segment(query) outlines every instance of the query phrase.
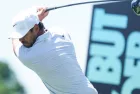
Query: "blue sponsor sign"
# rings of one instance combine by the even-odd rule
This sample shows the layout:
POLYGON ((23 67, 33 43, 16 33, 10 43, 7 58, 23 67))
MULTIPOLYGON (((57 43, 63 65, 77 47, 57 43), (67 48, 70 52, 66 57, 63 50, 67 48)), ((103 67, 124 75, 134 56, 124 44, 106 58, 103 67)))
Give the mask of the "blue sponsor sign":
POLYGON ((89 44, 88 55, 87 60, 86 75, 88 78, 98 90, 99 94, 140 94, 140 16, 136 16, 133 12, 130 5, 130 2, 122 2, 118 3, 112 3, 99 5, 95 5, 93 8, 91 27, 90 37, 89 44))

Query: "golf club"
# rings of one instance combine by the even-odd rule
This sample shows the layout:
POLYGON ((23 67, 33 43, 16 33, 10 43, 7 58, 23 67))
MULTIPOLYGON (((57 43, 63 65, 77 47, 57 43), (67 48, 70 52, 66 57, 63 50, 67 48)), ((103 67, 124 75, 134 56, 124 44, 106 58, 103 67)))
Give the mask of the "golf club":
POLYGON ((78 5, 87 4, 94 3, 95 5, 95 3, 108 2, 119 2, 130 1, 128 0, 103 0, 99 1, 100 0, 96 1, 83 2, 70 4, 60 6, 49 8, 46 9, 46 11, 49 11, 61 8, 73 6, 78 5))

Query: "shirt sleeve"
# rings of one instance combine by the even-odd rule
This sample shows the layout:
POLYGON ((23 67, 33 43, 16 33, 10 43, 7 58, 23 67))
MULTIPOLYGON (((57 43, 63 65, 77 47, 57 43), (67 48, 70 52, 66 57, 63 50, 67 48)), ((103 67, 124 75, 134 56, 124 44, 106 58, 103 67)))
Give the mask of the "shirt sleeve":
POLYGON ((15 53, 18 59, 22 62, 26 62, 28 59, 28 52, 29 48, 24 47, 23 44, 18 44, 20 45, 17 45, 15 49, 15 53))
POLYGON ((22 52, 22 47, 23 45, 21 43, 19 44, 15 47, 15 53, 18 58, 20 54, 18 54, 22 52))

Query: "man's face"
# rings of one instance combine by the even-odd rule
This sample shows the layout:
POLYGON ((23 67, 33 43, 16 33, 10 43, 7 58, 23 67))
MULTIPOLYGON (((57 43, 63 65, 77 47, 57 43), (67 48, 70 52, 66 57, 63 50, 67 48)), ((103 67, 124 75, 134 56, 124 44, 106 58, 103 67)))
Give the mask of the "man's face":
POLYGON ((37 38, 37 32, 36 34, 37 30, 36 32, 34 28, 30 30, 24 37, 19 39, 20 42, 26 47, 28 47, 26 48, 32 47, 35 42, 37 38))

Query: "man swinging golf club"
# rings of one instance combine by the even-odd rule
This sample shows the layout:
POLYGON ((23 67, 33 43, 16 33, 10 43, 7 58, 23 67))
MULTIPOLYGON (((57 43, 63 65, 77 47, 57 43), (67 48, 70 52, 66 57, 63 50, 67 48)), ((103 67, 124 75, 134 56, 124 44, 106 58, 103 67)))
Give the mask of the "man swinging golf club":
POLYGON ((14 18, 13 23, 13 28, 15 29, 12 33, 10 37, 12 40, 13 49, 15 54, 23 64, 37 73, 42 80, 46 87, 50 92, 49 94, 98 94, 97 91, 86 77, 82 71, 77 61, 73 44, 70 38, 69 34, 62 30, 57 28, 55 29, 45 29, 44 25, 43 25, 42 21, 48 14, 48 12, 45 12, 46 8, 42 7, 40 7, 35 10, 37 11, 32 11, 35 9, 30 9, 22 12, 20 13, 14 18))

